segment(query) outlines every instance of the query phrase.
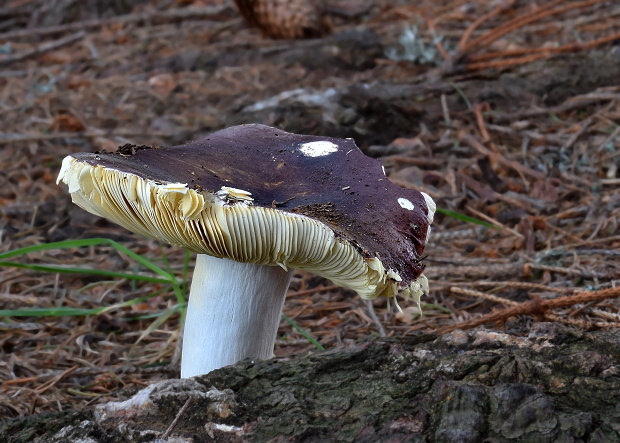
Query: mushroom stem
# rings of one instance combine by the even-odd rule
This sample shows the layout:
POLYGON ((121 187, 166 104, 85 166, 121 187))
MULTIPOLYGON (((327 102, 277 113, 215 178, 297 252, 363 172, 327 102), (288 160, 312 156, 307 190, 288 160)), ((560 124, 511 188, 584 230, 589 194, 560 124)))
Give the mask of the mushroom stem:
POLYGON ((277 266, 267 266, 236 262, 228 259, 199 254, 197 258, 191 289, 184 330, 181 377, 185 378, 200 375, 247 358, 258 359, 267 359, 273 357, 273 349, 285 297, 292 274, 292 270, 286 271, 277 266))

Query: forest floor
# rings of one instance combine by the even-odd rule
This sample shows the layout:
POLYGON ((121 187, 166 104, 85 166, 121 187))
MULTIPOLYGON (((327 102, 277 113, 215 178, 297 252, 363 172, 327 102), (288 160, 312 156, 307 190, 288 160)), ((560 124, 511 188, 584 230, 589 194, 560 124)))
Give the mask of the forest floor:
MULTIPOLYGON (((620 5, 613 1, 554 2, 508 1, 503 9, 483 1, 337 1, 326 12, 333 25, 330 34, 310 40, 272 40, 246 25, 231 1, 172 1, 126 2, 57 2, 10 0, 0 11, 0 253, 37 244, 92 237, 110 237, 183 278, 185 251, 134 235, 73 205, 66 189, 54 183, 64 156, 81 151, 113 150, 124 144, 175 145, 230 125, 256 122, 293 132, 353 138, 364 152, 381 160, 394 183, 428 192, 440 208, 486 221, 492 228, 438 213, 425 254, 430 290, 421 307, 400 302, 401 311, 387 300, 366 301, 313 275, 296 273, 283 312, 330 350, 371 335, 395 337, 483 325, 500 330, 508 324, 516 331, 538 320, 557 322, 588 331, 620 327, 620 191, 620 5)), ((43 273, 4 266, 0 268, 0 309, 73 307, 99 308, 158 293, 138 304, 88 316, 2 317, 0 321, 0 417, 8 418, 48 411, 59 411, 106 402, 157 380, 178 376, 179 317, 176 298, 162 284, 103 279, 94 275, 43 273)), ((21 257, 20 262, 146 273, 135 261, 105 245, 48 251, 21 257)), ((284 320, 280 325, 275 355, 292 357, 315 347, 284 320)))

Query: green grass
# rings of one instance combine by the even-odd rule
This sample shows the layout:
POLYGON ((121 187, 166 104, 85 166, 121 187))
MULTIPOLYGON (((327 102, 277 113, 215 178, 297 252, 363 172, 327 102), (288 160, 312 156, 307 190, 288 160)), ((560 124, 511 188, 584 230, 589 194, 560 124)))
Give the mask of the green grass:
POLYGON ((303 336, 312 344, 319 350, 324 351, 324 347, 317 341, 306 331, 302 328, 292 319, 286 315, 282 314, 282 318, 288 323, 303 336))
MULTIPOLYGON (((176 298, 176 304, 157 314, 142 315, 123 318, 127 321, 154 319, 142 334, 137 343, 164 323, 172 316, 179 313, 183 323, 187 304, 187 296, 189 289, 187 278, 191 254, 186 251, 180 278, 175 275, 165 255, 161 258, 165 266, 159 266, 152 261, 132 251, 120 243, 104 238, 93 238, 91 239, 71 240, 37 245, 0 253, 0 267, 11 267, 39 272, 77 274, 106 277, 113 281, 123 278, 131 282, 160 283, 164 288, 142 297, 137 297, 131 300, 102 307, 85 309, 71 307, 25 308, 10 310, 0 310, 0 317, 37 317, 82 316, 98 315, 116 309, 130 307, 166 292, 172 292, 176 298), (79 248, 94 246, 109 246, 133 260, 148 272, 122 272, 70 266, 22 263, 8 260, 47 250, 79 248)), ((437 208, 437 212, 462 221, 492 228, 497 228, 486 222, 453 211, 437 208)), ((323 346, 293 320, 283 314, 281 318, 288 323, 319 350, 324 350, 323 346)), ((85 286, 77 291, 78 293, 88 288, 104 282, 97 282, 85 286)))
MULTIPOLYGON (((140 303, 168 291, 172 292, 176 298, 176 304, 158 314, 144 315, 125 318, 126 321, 149 319, 154 319, 138 339, 137 343, 168 320, 173 314, 180 313, 183 322, 187 305, 187 296, 189 289, 187 277, 191 255, 187 250, 185 254, 181 278, 176 278, 165 255, 163 257, 164 267, 158 266, 152 261, 137 254, 121 244, 112 240, 104 238, 91 238, 93 239, 71 240, 37 245, 14 250, 0 254, 0 267, 10 267, 40 272, 95 275, 112 279, 126 279, 134 282, 157 283, 165 285, 162 289, 145 296, 99 308, 84 309, 69 307, 37 308, 25 308, 10 310, 0 310, 0 317, 46 317, 69 316, 84 316, 97 315, 115 309, 127 307, 140 303), (134 272, 130 273, 69 266, 34 264, 21 263, 7 260, 47 250, 89 247, 102 245, 109 246, 118 252, 124 254, 146 269, 150 274, 134 272)), ((283 315, 283 319, 310 341, 317 349, 324 350, 322 346, 307 332, 291 319, 283 315)), ((80 292, 87 288, 100 283, 91 283, 77 291, 80 292)))
MULTIPOLYGON (((174 276, 171 271, 162 269, 151 261, 137 254, 126 247, 112 240, 104 238, 93 238, 91 239, 71 240, 38 245, 17 249, 4 253, 0 253, 0 267, 11 267, 41 272, 80 274, 94 275, 114 279, 125 279, 135 281, 158 283, 168 285, 175 296, 179 305, 186 305, 187 299, 186 285, 174 276), (105 245, 110 246, 117 251, 124 254, 156 275, 150 275, 139 273, 129 273, 71 266, 31 264, 20 263, 6 260, 33 253, 55 249, 65 249, 96 246, 105 245)), ((68 315, 88 315, 97 314, 118 307, 129 306, 125 302, 103 308, 81 310, 73 308, 48 308, 49 316, 68 315)), ((44 316, 47 308, 28 308, 17 310, 0 310, 0 316, 27 316, 34 312, 39 316, 44 316)), ((154 297, 153 293, 145 298, 154 297)), ((140 300, 136 299, 134 304, 140 300)))
POLYGON ((480 220, 454 211, 443 209, 438 207, 436 210, 437 213, 440 213, 451 217, 468 223, 476 224, 490 228, 499 229, 498 227, 485 221, 480 220))
POLYGON ((448 83, 452 86, 465 103, 469 111, 473 111, 473 107, 471 102, 465 94, 461 87, 455 83, 453 82, 448 83))

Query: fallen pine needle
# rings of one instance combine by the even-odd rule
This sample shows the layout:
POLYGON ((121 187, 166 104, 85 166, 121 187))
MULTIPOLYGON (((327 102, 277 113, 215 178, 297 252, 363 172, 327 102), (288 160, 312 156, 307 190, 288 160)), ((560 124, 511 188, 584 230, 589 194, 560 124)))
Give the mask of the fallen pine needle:
POLYGON ((571 306, 577 304, 606 299, 620 297, 620 287, 616 287, 594 291, 582 292, 572 295, 559 297, 554 299, 544 300, 538 298, 525 302, 513 307, 495 312, 464 322, 437 329, 436 332, 442 334, 450 332, 456 329, 470 329, 488 323, 501 322, 505 321, 509 318, 521 315, 532 315, 545 316, 548 311, 555 308, 571 306))

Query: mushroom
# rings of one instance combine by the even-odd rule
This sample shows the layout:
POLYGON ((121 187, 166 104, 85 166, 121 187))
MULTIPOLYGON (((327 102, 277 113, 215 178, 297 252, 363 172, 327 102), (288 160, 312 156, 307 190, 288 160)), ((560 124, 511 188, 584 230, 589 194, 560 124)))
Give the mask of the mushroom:
POLYGON ((428 287, 421 258, 436 206, 427 194, 393 185, 387 178, 379 161, 365 156, 352 140, 289 133, 263 125, 243 125, 228 128, 183 145, 166 148, 126 145, 111 153, 79 153, 64 158, 58 180, 68 185, 73 202, 91 213, 104 217, 130 230, 198 253, 186 316, 181 369, 181 377, 200 375, 246 358, 259 359, 271 358, 285 296, 293 269, 309 271, 355 291, 363 298, 394 297, 399 293, 417 303, 428 287))

